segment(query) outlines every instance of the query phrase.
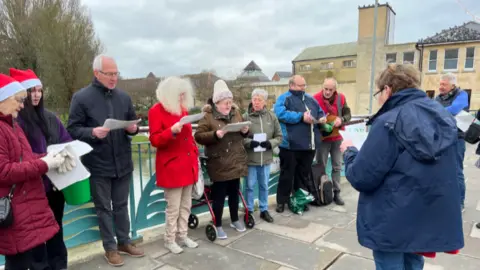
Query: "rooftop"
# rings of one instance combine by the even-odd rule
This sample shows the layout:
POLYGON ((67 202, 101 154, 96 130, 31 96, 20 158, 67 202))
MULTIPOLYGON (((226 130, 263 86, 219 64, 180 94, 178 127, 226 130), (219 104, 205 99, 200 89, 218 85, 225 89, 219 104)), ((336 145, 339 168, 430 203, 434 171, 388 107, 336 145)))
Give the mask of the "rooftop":
POLYGON ((260 81, 265 81, 263 82, 270 81, 270 80, 262 71, 260 67, 252 60, 243 70, 243 71, 237 78, 237 80, 260 81))
POLYGON ((473 21, 469 22, 459 26, 455 26, 448 29, 443 29, 440 33, 436 33, 435 35, 419 40, 419 44, 429 44, 450 43, 472 41, 480 41, 480 24, 473 21))
POLYGON ((293 61, 293 62, 309 60, 325 59, 338 57, 355 56, 357 53, 357 42, 350 42, 348 43, 333 44, 327 45, 310 47, 303 50, 293 61))

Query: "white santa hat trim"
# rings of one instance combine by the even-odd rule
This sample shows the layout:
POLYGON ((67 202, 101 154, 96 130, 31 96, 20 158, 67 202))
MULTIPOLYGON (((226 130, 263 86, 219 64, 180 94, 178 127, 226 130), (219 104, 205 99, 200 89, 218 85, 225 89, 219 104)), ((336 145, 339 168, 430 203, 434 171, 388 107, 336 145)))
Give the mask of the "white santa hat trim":
POLYGON ((30 88, 38 86, 42 87, 42 83, 41 82, 38 78, 33 78, 35 79, 29 79, 21 82, 22 86, 26 89, 30 89, 30 88))
POLYGON ((24 86, 18 82, 16 81, 14 81, 0 88, 0 102, 5 100, 14 95, 22 91, 24 91, 26 90, 24 86))

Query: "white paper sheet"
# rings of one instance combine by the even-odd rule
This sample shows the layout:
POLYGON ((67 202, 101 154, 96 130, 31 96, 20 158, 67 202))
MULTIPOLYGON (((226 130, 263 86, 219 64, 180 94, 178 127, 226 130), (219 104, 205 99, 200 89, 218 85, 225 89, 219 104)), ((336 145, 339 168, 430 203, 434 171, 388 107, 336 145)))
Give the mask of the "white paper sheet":
POLYGON ((119 120, 109 118, 104 122, 103 127, 108 128, 111 130, 122 129, 126 128, 134 124, 140 123, 141 119, 133 120, 129 121, 119 120))
MULTIPOLYGON (((257 133, 253 135, 253 139, 254 141, 263 142, 267 140, 267 136, 266 133, 257 133)), ((262 152, 266 151, 266 148, 260 147, 262 146, 258 146, 253 149, 255 153, 256 152, 262 152)))
POLYGON ((465 132, 467 131, 469 127, 475 119, 475 117, 469 113, 463 110, 455 116, 455 118, 457 122, 457 127, 461 130, 465 132))
POLYGON ((81 162, 80 157, 92 151, 93 149, 91 146, 81 141, 76 140, 71 142, 67 143, 51 145, 46 149, 49 154, 51 152, 58 153, 64 149, 66 149, 75 156, 75 160, 76 166, 70 171, 66 173, 62 174, 58 173, 57 169, 48 170, 47 175, 58 190, 61 190, 75 183, 83 180, 91 176, 90 174, 81 162))
POLYGON ((339 130, 340 134, 343 138, 345 140, 350 140, 352 141, 354 146, 359 150, 360 150, 366 140, 368 133, 367 132, 363 132, 345 131, 339 130))
POLYGON ((229 124, 223 127, 222 130, 230 132, 236 132, 240 131, 243 127, 252 125, 250 121, 244 121, 246 122, 242 122, 229 124))
POLYGON ((203 111, 202 113, 190 115, 185 116, 181 118, 179 122, 182 124, 185 124, 192 123, 196 122, 200 120, 204 117, 205 113, 203 111))

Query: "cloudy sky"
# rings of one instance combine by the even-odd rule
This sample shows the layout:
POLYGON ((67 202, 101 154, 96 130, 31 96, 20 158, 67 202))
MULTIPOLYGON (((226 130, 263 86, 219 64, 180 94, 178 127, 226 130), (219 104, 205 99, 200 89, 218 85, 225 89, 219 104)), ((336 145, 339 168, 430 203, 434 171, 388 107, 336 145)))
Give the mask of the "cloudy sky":
MULTIPOLYGON (((291 71, 291 62, 305 47, 355 41, 357 37, 358 5, 374 4, 373 0, 259 0, 81 0, 89 8, 97 32, 104 44, 108 54, 116 57, 122 76, 127 78, 144 77, 151 71, 158 76, 175 75, 197 73, 205 69, 214 69, 219 76, 231 77, 237 75, 252 59, 259 65, 267 76, 271 77, 275 71, 291 71)), ((395 20, 395 42, 400 43, 416 41, 421 38, 432 35, 441 30, 473 20, 456 1, 459 1, 474 14, 480 17, 480 6, 477 0, 390 0, 389 2, 397 14, 395 20)))

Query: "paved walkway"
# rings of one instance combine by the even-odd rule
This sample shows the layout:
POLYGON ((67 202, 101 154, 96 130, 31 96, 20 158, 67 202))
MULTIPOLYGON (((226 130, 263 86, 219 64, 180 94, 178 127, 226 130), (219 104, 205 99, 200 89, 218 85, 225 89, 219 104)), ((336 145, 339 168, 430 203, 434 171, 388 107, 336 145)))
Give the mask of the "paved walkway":
MULTIPOLYGON (((229 240, 218 240, 213 243, 206 239, 203 226, 191 231, 190 235, 199 241, 200 246, 196 249, 186 250, 183 254, 175 255, 168 252, 163 248, 163 241, 159 240, 142 245, 148 253, 146 257, 139 259, 126 258, 126 263, 121 269, 149 270, 158 269, 164 270, 241 269, 285 270, 289 269, 368 270, 375 269, 372 259, 371 251, 360 246, 357 241, 355 221, 358 194, 344 181, 344 189, 343 196, 346 202, 346 207, 341 207, 332 205, 321 208, 312 207, 310 211, 301 216, 292 214, 288 211, 281 215, 276 214, 272 207, 271 214, 275 213, 275 224, 270 224, 263 222, 257 217, 257 224, 255 228, 244 233, 237 233, 230 229, 226 230, 229 236, 229 240)), ((464 230, 466 246, 460 255, 439 254, 435 260, 427 259, 426 270, 475 270, 480 269, 480 231, 474 228, 474 222, 480 220, 480 177, 477 169, 473 166, 475 159, 473 148, 469 146, 465 164, 465 169, 468 182, 466 209, 464 216, 464 230)), ((99 255, 87 262, 71 266, 71 270, 116 269, 107 265, 103 257, 99 255)))

